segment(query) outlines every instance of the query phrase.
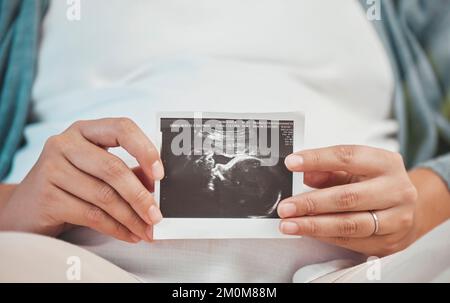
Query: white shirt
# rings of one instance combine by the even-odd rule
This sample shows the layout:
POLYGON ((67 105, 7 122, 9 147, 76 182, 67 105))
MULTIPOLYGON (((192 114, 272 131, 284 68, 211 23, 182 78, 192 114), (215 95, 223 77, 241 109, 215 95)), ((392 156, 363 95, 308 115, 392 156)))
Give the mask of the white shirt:
MULTIPOLYGON (((311 147, 348 143, 372 145, 394 150, 398 148, 396 140, 388 137, 396 132, 396 123, 390 119, 391 100, 394 83, 392 73, 384 50, 364 12, 356 0, 205 0, 201 1, 163 0, 92 0, 81 2, 81 21, 66 20, 66 1, 53 1, 44 23, 43 38, 39 60, 39 70, 33 93, 34 109, 42 121, 26 128, 27 146, 17 154, 8 182, 20 181, 36 160, 47 137, 63 130, 75 120, 114 116, 128 116, 134 119, 151 138, 155 132, 154 113, 160 110, 261 112, 302 110, 306 112, 306 146, 311 147)), ((350 254, 345 251, 309 239, 285 240, 224 240, 164 241, 153 244, 126 245, 81 228, 65 237, 71 241, 82 245, 148 281, 288 281, 298 267, 350 254)), ((120 156, 131 165, 135 160, 120 151, 120 156)))

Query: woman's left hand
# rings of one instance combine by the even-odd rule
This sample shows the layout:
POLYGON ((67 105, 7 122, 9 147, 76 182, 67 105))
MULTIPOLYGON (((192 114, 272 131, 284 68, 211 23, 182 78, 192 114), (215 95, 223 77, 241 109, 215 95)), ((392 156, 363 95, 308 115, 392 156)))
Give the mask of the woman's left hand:
POLYGON ((411 181, 405 168, 401 154, 364 146, 336 146, 297 152, 287 157, 285 163, 289 171, 304 172, 304 184, 318 189, 282 200, 278 207, 278 213, 282 220, 279 228, 283 233, 309 236, 368 255, 384 256, 405 248, 415 240, 415 213, 418 196, 416 188, 411 181))

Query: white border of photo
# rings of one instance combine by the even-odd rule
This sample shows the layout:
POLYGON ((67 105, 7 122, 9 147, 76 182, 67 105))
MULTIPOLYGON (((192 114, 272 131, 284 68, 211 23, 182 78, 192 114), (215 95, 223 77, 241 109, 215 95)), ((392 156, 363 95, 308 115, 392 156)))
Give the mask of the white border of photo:
MULTIPOLYGON (((155 240, 162 239, 214 239, 237 238, 290 238, 299 236, 291 236, 282 234, 279 230, 280 218, 164 218, 161 222, 154 227, 153 232, 153 237, 155 240)), ((197 118, 210 119, 214 118, 223 119, 239 119, 246 120, 250 119, 261 120, 285 120, 294 121, 293 146, 294 152, 302 150, 304 145, 305 123, 305 117, 304 112, 297 112, 259 113, 230 113, 198 112, 163 112, 157 113, 157 129, 159 133, 157 137, 157 145, 160 151, 162 142, 161 121, 162 118, 171 118, 190 119, 197 118)), ((303 173, 293 173, 293 178, 292 191, 293 195, 298 194, 304 191, 303 180, 303 173)), ((155 182, 154 198, 159 205, 160 189, 160 182, 155 182)))

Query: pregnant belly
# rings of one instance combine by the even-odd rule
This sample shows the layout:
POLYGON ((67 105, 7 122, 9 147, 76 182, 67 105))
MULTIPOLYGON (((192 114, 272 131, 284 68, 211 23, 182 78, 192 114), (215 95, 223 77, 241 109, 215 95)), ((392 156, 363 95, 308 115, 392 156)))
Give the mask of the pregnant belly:
MULTIPOLYGON (((27 145, 16 154, 12 171, 7 181, 18 182, 24 177, 36 160, 46 139, 50 136, 61 132, 76 120, 123 116, 131 117, 155 142, 157 137, 155 113, 159 111, 255 112, 305 111, 306 116, 305 147, 316 147, 340 144, 362 144, 380 147, 392 150, 398 150, 398 143, 393 137, 397 130, 397 124, 393 121, 375 116, 366 116, 330 96, 325 95, 306 82, 296 78, 291 69, 274 65, 253 64, 234 61, 203 59, 172 61, 145 66, 122 82, 100 89, 74 91, 56 98, 40 101, 35 105, 39 113, 46 113, 44 121, 28 126, 25 133, 27 145)), ((131 165, 135 165, 135 160, 121 150, 114 151, 131 165)), ((372 100, 370 95, 367 100, 361 100, 361 106, 368 106, 372 102, 383 102, 379 100, 372 100)))
POLYGON ((319 242, 310 238, 290 239, 200 240, 168 240, 132 245, 109 238, 91 230, 83 228, 77 228, 63 235, 63 239, 69 242, 80 246, 98 255, 147 282, 276 282, 292 282, 293 275, 300 268, 306 265, 320 263, 337 259, 350 259, 357 263, 365 260, 362 255, 344 249, 319 242))

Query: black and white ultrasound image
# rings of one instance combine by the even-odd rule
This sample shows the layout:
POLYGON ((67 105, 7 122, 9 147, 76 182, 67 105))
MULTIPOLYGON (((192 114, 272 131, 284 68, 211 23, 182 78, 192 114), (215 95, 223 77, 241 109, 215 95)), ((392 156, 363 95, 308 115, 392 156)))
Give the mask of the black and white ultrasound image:
MULTIPOLYGON (((164 217, 169 218, 278 218, 276 209, 279 201, 292 195, 292 173, 287 170, 284 164, 285 157, 293 152, 293 121, 268 121, 266 127, 260 127, 259 121, 255 119, 258 130, 257 134, 258 140, 249 140, 251 131, 248 127, 241 128, 225 127, 221 129, 202 129, 198 124, 203 124, 207 119, 196 120, 192 119, 183 119, 183 126, 189 128, 190 139, 179 142, 180 131, 174 131, 171 127, 181 120, 174 118, 161 118, 161 128, 162 136, 161 155, 165 170, 165 176, 160 185, 160 207, 164 217), (259 138, 262 132, 267 132, 267 147, 278 143, 278 149, 271 156, 276 156, 276 160, 268 164, 267 153, 262 154, 259 146, 260 142, 259 138), (209 139, 213 148, 206 148, 198 143, 209 139), (173 139, 180 144, 174 144, 183 149, 184 153, 174 152, 173 139), (273 141, 273 131, 277 132, 277 142, 273 141)), ((214 119, 230 126, 236 120, 214 119)))

